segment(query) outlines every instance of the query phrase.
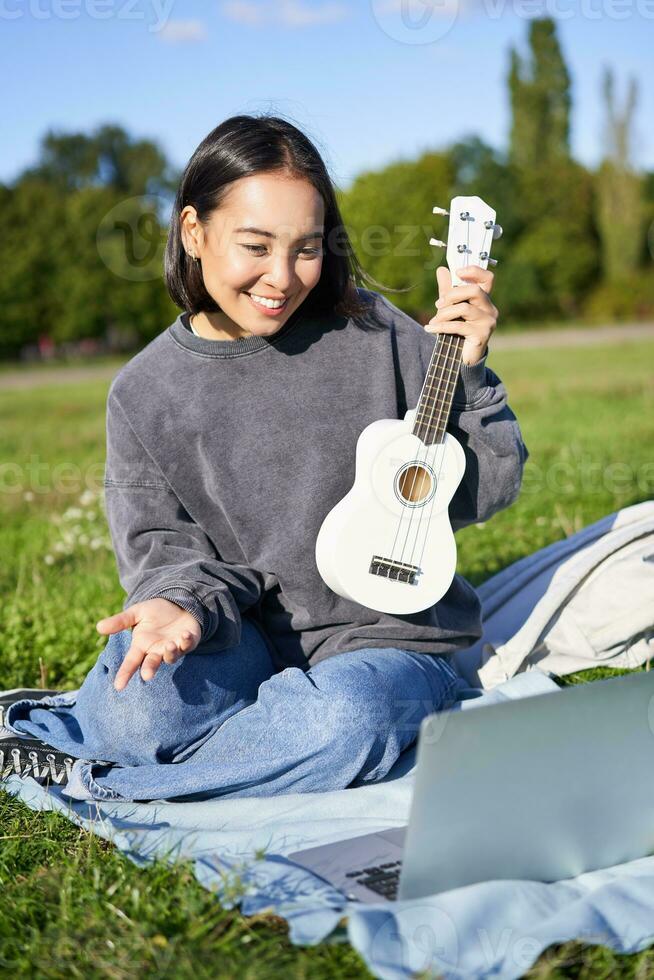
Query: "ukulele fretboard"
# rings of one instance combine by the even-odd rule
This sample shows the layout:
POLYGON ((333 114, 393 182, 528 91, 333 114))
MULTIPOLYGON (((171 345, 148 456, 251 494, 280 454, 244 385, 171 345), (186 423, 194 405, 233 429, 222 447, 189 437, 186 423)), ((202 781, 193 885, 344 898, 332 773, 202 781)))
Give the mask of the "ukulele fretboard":
POLYGON ((443 442, 460 368, 464 337, 457 334, 440 334, 436 342, 417 408, 412 432, 426 445, 432 445, 443 442))

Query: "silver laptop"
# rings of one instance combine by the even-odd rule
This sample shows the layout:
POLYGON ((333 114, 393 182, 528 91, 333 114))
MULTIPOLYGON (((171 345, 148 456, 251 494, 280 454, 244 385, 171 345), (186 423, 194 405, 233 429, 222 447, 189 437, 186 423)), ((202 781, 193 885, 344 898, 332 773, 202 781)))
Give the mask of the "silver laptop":
POLYGON ((331 883, 351 900, 369 901, 419 898, 473 883, 496 879, 559 880, 654 853, 654 669, 572 686, 548 693, 462 710, 445 710, 424 718, 419 731, 414 788, 408 825, 291 853, 288 857, 331 883))

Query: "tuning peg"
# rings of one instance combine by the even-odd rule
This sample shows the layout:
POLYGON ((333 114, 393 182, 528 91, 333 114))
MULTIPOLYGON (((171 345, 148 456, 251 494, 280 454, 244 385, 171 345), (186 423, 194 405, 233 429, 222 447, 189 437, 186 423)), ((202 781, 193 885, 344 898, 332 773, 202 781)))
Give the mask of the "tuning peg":
POLYGON ((450 212, 443 208, 438 207, 434 207, 432 213, 435 214, 443 215, 448 216, 450 212))
POLYGON ((439 240, 435 238, 431 238, 429 241, 429 244, 436 247, 447 247, 447 243, 439 240))
POLYGON ((488 230, 493 230, 493 241, 498 239, 503 235, 503 230, 501 225, 497 224, 490 220, 484 221, 484 227, 488 230))
POLYGON ((491 257, 488 261, 488 265, 493 267, 497 265, 498 263, 498 259, 492 258, 491 257))

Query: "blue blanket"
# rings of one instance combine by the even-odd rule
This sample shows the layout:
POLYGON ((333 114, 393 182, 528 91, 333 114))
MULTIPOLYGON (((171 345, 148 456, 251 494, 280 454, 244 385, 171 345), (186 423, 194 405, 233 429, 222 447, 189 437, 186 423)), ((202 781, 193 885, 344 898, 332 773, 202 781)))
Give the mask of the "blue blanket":
MULTIPOLYGON (((377 977, 397 980, 430 969, 448 979, 492 976, 508 980, 522 976, 549 945, 574 939, 632 954, 654 943, 654 855, 550 884, 523 880, 497 880, 459 888, 420 900, 363 904, 347 901, 339 891, 285 858, 292 851, 407 823, 416 755, 414 747, 403 754, 386 778, 375 784, 326 793, 297 794, 264 798, 230 798, 201 802, 106 803, 70 801, 58 786, 46 790, 30 778, 11 777, 3 788, 36 810, 56 810, 84 828, 110 840, 135 863, 143 865, 157 858, 171 862, 192 859, 198 882, 215 892, 224 908, 238 904, 246 916, 268 910, 288 920, 291 941, 299 945, 348 939, 377 977)), ((557 690, 554 681, 539 670, 530 670, 493 689, 511 699, 557 690)), ((474 700, 477 707, 489 692, 474 700)))

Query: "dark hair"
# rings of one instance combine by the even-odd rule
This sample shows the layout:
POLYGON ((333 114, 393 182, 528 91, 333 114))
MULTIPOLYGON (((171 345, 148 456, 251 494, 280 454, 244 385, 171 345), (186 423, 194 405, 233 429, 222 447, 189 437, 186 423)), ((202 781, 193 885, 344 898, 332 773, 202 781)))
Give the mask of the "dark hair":
POLYGON ((220 204, 232 182, 257 173, 280 172, 307 179, 321 195, 325 206, 324 239, 324 255, 320 280, 302 304, 303 311, 317 314, 332 313, 353 316, 363 314, 366 307, 356 289, 357 280, 375 283, 360 266, 339 212, 334 187, 320 154, 309 138, 291 123, 278 116, 265 115, 235 115, 214 128, 200 143, 187 164, 180 181, 173 207, 164 260, 164 277, 169 294, 177 306, 192 313, 217 311, 221 309, 205 288, 200 263, 188 257, 183 245, 179 219, 184 206, 193 205, 200 221, 205 221, 220 204))

